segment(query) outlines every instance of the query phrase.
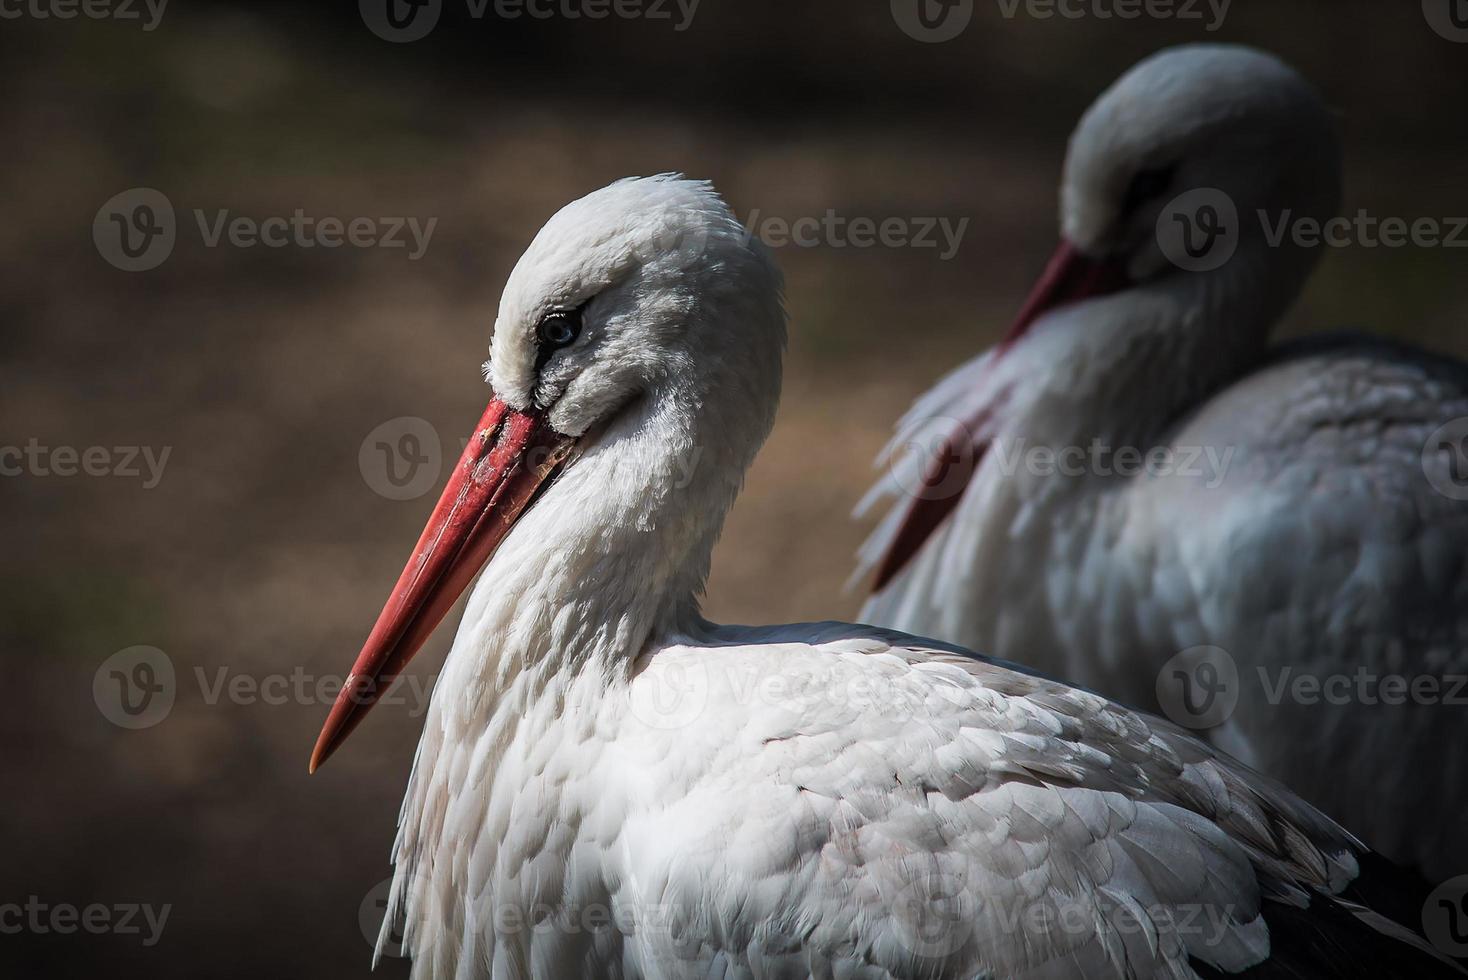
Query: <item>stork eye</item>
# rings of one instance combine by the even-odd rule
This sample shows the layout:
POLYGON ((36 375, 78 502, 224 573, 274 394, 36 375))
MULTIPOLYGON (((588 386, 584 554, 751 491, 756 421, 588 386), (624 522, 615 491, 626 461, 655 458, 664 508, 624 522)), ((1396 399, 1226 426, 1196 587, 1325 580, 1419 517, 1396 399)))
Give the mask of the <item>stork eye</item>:
POLYGON ((1176 165, 1140 171, 1133 179, 1129 187, 1123 205, 1123 214, 1130 214, 1145 204, 1162 195, 1173 183, 1177 173, 1176 165))
POLYGON ((537 336, 542 354, 569 346, 578 338, 582 324, 582 310, 573 311, 552 311, 544 316, 537 327, 537 336))

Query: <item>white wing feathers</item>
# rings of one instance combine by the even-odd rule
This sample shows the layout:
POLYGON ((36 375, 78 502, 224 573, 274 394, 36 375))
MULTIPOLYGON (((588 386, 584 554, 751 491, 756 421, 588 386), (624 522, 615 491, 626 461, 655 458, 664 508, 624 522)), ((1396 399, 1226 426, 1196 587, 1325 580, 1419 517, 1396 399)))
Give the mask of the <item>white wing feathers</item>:
MULTIPOLYGON (((896 977, 938 967, 951 976, 1190 976, 1189 956, 1234 971, 1262 961, 1270 946, 1260 906, 1265 896, 1304 904, 1312 894, 1337 890, 1357 874, 1350 838, 1290 796, 1223 760, 1183 733, 1110 704, 1099 697, 965 656, 888 642, 836 625, 843 638, 812 646, 783 643, 711 648, 701 645, 663 649, 644 672, 703 670, 711 707, 699 719, 717 744, 739 746, 726 772, 708 771, 701 777, 777 798, 770 807, 735 798, 722 801, 727 816, 709 820, 702 833, 688 837, 693 816, 676 803, 650 816, 649 840, 685 840, 677 861, 704 882, 726 882, 741 899, 716 933, 751 938, 788 908, 807 911, 802 934, 781 938, 834 951, 896 977), (780 699, 719 711, 720 696, 738 698, 733 679, 747 675, 782 679, 780 699), (769 878, 774 863, 781 887, 744 890, 738 884, 769 878), (799 841, 774 862, 764 841, 799 841)), ((634 867, 658 867, 658 858, 643 854, 634 867)))
MULTIPOLYGON (((858 566, 851 580, 852 584, 870 575, 891 546, 906 510, 910 489, 921 485, 923 469, 930 463, 930 453, 904 452, 915 445, 935 449, 966 420, 974 419, 985 404, 993 401, 993 389, 982 382, 989 373, 995 355, 990 350, 964 364, 939 381, 934 388, 920 396, 898 422, 893 436, 874 461, 874 467, 882 472, 854 510, 854 517, 863 518, 880 506, 887 505, 890 510, 858 551, 858 566)), ((977 441, 990 433, 970 431, 969 436, 977 441)))
POLYGON ((570 732, 578 691, 567 690, 560 718, 532 713, 494 769, 493 790, 470 759, 488 757, 498 739, 440 741, 431 716, 398 840, 394 911, 409 922, 408 947, 422 950, 415 977, 507 977, 560 975, 786 977, 1194 978, 1199 964, 1231 973, 1253 967, 1271 956, 1269 905, 1311 906, 1346 888, 1358 874, 1357 842, 1290 794, 1166 723, 1123 709, 1096 695, 923 641, 845 623, 755 629, 712 627, 649 651, 625 686, 614 685, 595 721, 570 732), (556 896, 563 918, 600 903, 609 911, 593 928, 520 927, 543 896, 556 896))

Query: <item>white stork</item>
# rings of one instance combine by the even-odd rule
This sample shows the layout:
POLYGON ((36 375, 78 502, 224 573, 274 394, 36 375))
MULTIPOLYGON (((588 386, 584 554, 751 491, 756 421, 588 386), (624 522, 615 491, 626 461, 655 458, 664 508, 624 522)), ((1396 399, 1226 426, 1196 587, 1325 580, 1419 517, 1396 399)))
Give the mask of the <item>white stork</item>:
POLYGON ((1201 679, 1220 687, 1221 659, 1237 674, 1235 708, 1196 718, 1220 747, 1287 784, 1389 857, 1414 864, 1437 881, 1468 871, 1468 686, 1468 486, 1452 468, 1468 425, 1468 368, 1385 340, 1343 335, 1270 346, 1269 331, 1299 293, 1321 251, 1293 233, 1337 215, 1342 164, 1332 118, 1311 85, 1271 55, 1230 46, 1191 46, 1166 51, 1134 67, 1088 110, 1072 138, 1061 190, 1063 247, 1003 343, 950 375, 911 409, 898 443, 938 448, 938 459, 917 451, 898 458, 863 505, 896 502, 862 552, 878 588, 863 618, 1008 657, 1148 711, 1168 707, 1169 685, 1193 683, 1170 663, 1209 665, 1201 679), (1167 250, 1167 228, 1217 218, 1230 204, 1238 213, 1219 268, 1167 250), (1200 211, 1175 210, 1189 192, 1200 211))
POLYGON ((665 177, 618 182, 560 210, 533 241, 504 290, 487 372, 494 396, 325 726, 311 761, 315 770, 410 658, 483 566, 435 692, 401 815, 386 935, 398 921, 418 978, 725 977, 1201 977, 1307 969, 1375 977, 1451 970, 1371 896, 1381 870, 1350 836, 1296 798, 1176 729, 1096 696, 954 648, 868 627, 834 623, 756 628, 718 626, 701 618, 698 601, 723 519, 776 411, 785 325, 778 271, 708 184, 665 177))

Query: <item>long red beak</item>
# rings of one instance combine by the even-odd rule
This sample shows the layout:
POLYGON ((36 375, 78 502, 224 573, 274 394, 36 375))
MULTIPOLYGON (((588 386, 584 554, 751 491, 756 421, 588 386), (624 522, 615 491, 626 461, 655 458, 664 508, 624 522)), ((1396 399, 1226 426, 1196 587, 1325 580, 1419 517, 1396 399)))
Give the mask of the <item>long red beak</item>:
MULTIPOLYGON (((942 443, 938 453, 926 464, 922 477, 923 488, 934 492, 916 495, 876 573, 872 592, 881 591, 903 570, 959 502, 988 445, 976 443, 973 454, 960 453, 955 440, 964 438, 984 420, 983 415, 972 419, 942 443), (969 472, 959 475, 950 472, 955 464, 967 465, 969 472)), ((999 343, 997 357, 1017 343, 1046 314, 1063 306, 1117 292, 1132 285, 1124 269, 1111 262, 1088 258, 1069 242, 1063 240, 1013 323, 999 343)))
POLYGON ((554 432, 540 415, 518 412, 497 399, 490 402, 414 550, 334 704, 313 751, 309 769, 313 773, 347 737, 415 655, 486 562, 544 483, 557 472, 573 448, 574 440, 554 432))
POLYGON ((1030 294, 1014 323, 1001 341, 1000 349, 1007 349, 1023 337, 1042 316, 1058 308, 1120 291, 1134 285, 1123 266, 1113 261, 1093 259, 1082 253, 1070 241, 1062 240, 1030 294))

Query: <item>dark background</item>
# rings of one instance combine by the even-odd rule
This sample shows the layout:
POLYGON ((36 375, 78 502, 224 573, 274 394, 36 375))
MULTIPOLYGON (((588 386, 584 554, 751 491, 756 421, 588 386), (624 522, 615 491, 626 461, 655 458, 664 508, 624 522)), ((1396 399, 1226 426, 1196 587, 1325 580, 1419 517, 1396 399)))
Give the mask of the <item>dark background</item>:
MULTIPOLYGON (((170 2, 156 31, 123 21, 0 19, 0 445, 171 448, 158 486, 123 476, 1 476, 0 902, 171 906, 161 942, 145 948, 142 935, 0 933, 0 976, 365 977, 371 954, 357 912, 388 873, 387 854, 421 719, 405 707, 382 707, 324 772, 308 779, 305 761, 328 706, 310 695, 274 705, 208 696, 196 677, 339 676, 351 662, 437 491, 407 501, 385 499, 359 469, 359 451, 374 428, 402 416, 423 418, 453 451, 486 399, 479 372, 503 279, 532 234, 557 207, 620 176, 676 170, 713 179, 740 215, 970 218, 957 258, 922 249, 781 248, 794 324, 781 420, 718 551, 707 608, 716 619, 766 622, 854 616, 860 595, 840 591, 863 530, 845 517, 870 478, 869 461, 902 407, 944 370, 989 342, 1012 313, 1055 242, 1054 189, 1071 124, 1093 97, 1132 62, 1167 44, 1219 40, 1253 43, 1281 53, 1317 81, 1340 112, 1348 159, 1347 211, 1407 217, 1467 215, 1468 47, 1434 34, 1417 2, 1235 0, 1223 29, 1210 35, 1199 22, 1007 19, 987 0, 958 40, 923 45, 899 31, 887 1, 797 4, 782 0, 703 0, 688 31, 665 21, 472 20, 454 0, 433 34, 413 44, 387 44, 367 30, 354 5, 170 2), (205 248, 191 209, 251 215, 438 217, 430 248, 418 262, 390 249, 205 248), (130 274, 104 262, 91 231, 102 202, 135 186, 161 190, 179 212, 178 246, 159 268, 130 274), (139 644, 164 650, 176 672, 176 704, 161 723, 133 732, 110 723, 92 689, 106 659, 139 644)), ((1328 256, 1287 331, 1350 325, 1467 354, 1468 251, 1350 248, 1328 256)), ((453 632, 443 628, 414 668, 427 681, 453 632)))

